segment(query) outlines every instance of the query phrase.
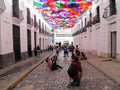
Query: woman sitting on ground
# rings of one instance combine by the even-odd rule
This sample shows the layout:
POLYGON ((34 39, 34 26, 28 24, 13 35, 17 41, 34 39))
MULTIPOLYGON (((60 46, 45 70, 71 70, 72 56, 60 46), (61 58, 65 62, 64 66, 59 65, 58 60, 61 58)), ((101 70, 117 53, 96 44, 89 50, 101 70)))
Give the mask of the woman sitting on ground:
POLYGON ((52 62, 51 69, 52 71, 57 70, 59 69, 57 68, 62 68, 60 69, 64 68, 62 67, 55 62, 58 60, 57 55, 54 55, 52 59, 51 58, 52 62))
POLYGON ((57 55, 54 55, 52 58, 52 59, 57 61, 58 59, 57 55))
POLYGON ((58 68, 62 68, 60 69, 64 68, 62 67, 55 62, 58 60, 57 55, 54 55, 50 60, 50 57, 47 57, 46 61, 47 63, 46 71, 48 67, 51 71, 58 70, 58 68))

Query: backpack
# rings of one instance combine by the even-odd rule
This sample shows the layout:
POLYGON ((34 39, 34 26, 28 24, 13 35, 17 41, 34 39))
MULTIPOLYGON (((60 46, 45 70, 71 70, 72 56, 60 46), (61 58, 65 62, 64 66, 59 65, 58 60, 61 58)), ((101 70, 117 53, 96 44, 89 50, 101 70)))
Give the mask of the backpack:
POLYGON ((68 69, 67 72, 70 77, 74 76, 78 71, 77 68, 77 64, 71 64, 68 69))

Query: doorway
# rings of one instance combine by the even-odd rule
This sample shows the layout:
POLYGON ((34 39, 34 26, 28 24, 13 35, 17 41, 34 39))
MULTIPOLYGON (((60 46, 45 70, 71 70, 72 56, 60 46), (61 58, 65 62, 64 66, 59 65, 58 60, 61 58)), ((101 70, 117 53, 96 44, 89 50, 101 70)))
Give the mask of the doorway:
POLYGON ((21 55, 20 42, 20 27, 15 25, 13 25, 13 48, 15 55, 15 62, 21 61, 21 55))
POLYGON ((27 33, 27 37, 28 49, 28 57, 32 57, 32 53, 31 46, 31 32, 28 28, 27 33))
POLYGON ((111 33, 111 56, 112 58, 116 58, 116 53, 117 55, 116 49, 117 45, 116 47, 117 43, 116 36, 116 31, 112 32, 111 33))
POLYGON ((36 32, 34 32, 34 44, 35 46, 33 47, 36 47, 36 32))

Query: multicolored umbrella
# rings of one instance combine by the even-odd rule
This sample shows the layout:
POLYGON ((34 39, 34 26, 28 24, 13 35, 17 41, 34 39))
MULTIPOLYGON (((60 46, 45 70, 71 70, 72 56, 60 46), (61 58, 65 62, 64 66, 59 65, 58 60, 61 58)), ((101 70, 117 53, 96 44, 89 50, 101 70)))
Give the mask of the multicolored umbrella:
POLYGON ((92 5, 92 0, 34 0, 33 6, 34 4, 35 9, 39 10, 38 11, 49 24, 51 26, 54 28, 70 28, 75 27, 73 26, 77 23, 81 16, 82 15, 89 10, 92 5))

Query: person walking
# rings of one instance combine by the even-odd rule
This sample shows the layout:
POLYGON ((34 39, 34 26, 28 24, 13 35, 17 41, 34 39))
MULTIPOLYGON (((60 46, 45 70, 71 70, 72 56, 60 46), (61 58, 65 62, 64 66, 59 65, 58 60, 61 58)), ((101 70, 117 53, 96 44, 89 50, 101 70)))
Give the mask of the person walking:
POLYGON ((64 53, 64 57, 68 56, 69 57, 68 53, 68 49, 65 45, 63 49, 64 53))
POLYGON ((70 51, 73 55, 75 47, 72 45, 70 47, 70 51))

